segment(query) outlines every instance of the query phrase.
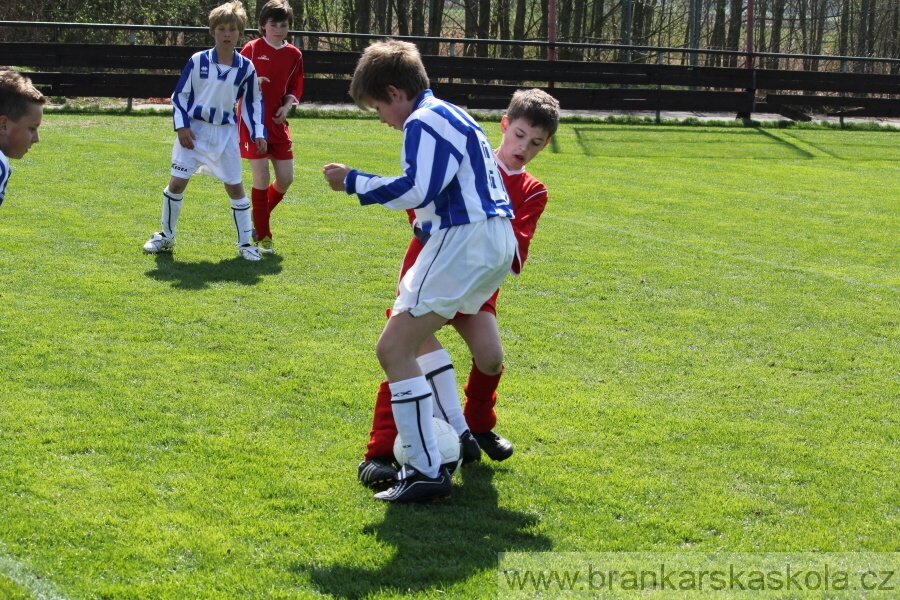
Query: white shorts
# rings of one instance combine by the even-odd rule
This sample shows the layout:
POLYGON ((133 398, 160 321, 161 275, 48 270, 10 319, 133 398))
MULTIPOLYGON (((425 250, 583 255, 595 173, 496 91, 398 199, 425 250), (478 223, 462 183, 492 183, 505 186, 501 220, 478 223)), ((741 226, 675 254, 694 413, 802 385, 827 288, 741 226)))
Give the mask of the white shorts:
POLYGON ((392 316, 407 311, 415 317, 431 312, 451 320, 457 313, 475 314, 499 287, 511 267, 516 245, 515 236, 509 220, 500 216, 483 221, 447 228, 434 233, 425 245, 415 262, 400 281, 399 292, 392 311, 392 316))
POLYGON ((237 125, 215 125, 192 119, 189 126, 195 137, 193 149, 187 149, 181 146, 177 136, 173 146, 171 176, 187 179, 204 167, 201 172, 212 175, 226 184, 232 185, 242 182, 242 165, 238 140, 237 125))

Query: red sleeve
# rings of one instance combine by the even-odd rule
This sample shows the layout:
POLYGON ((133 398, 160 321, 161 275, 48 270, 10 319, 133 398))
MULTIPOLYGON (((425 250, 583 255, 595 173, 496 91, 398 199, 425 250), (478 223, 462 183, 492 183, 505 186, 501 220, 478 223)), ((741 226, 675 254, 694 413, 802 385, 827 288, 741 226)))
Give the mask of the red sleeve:
POLYGON ((518 203, 514 202, 514 212, 515 218, 511 221, 518 244, 517 260, 513 263, 513 273, 519 274, 527 258, 530 244, 534 236, 538 221, 546 206, 548 199, 548 191, 541 183, 540 187, 528 190, 529 196, 518 203))
POLYGON ((303 93, 304 81, 304 68, 302 54, 298 49, 294 68, 287 86, 288 93, 294 96, 299 101, 303 93))

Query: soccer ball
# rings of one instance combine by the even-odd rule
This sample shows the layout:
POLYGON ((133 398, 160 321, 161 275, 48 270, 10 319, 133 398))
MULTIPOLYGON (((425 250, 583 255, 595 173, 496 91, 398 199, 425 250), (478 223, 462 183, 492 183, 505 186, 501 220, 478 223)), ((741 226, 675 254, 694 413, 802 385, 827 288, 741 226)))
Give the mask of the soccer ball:
MULTIPOLYGON (((462 456, 460 439, 453 427, 447 422, 435 417, 432 422, 437 441, 442 464, 448 471, 451 476, 458 470, 462 462, 462 456)), ((395 439, 393 450, 394 456, 398 464, 403 465, 409 462, 404 449, 399 434, 395 439)))

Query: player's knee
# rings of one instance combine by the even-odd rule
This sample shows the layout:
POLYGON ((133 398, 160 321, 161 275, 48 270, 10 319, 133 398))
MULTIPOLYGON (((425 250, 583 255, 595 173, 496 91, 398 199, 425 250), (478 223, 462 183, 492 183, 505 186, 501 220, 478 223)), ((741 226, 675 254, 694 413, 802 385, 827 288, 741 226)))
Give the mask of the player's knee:
POLYGON ((376 356, 382 368, 387 372, 398 361, 399 355, 395 346, 380 339, 376 346, 376 356))
POLYGON ((184 192, 187 186, 189 180, 175 177, 172 177, 168 185, 168 189, 170 193, 176 194, 180 194, 184 192))
POLYGON ((475 364, 479 371, 487 375, 496 375, 502 372, 503 368, 504 356, 502 350, 496 351, 496 350, 474 358, 475 364))
POLYGON ((294 180, 293 175, 288 176, 284 176, 276 177, 276 185, 284 194, 292 184, 294 180))
POLYGON ((225 191, 231 199, 241 199, 246 195, 244 190, 243 183, 239 183, 235 184, 224 184, 225 191))

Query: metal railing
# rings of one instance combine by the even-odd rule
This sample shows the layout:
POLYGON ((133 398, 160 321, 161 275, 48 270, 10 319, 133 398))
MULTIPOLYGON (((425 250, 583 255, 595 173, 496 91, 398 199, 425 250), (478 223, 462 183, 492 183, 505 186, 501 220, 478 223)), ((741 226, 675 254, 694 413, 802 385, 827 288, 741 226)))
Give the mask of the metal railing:
MULTIPOLYGON (((728 59, 734 62, 742 61, 741 66, 765 69, 773 61, 784 62, 790 68, 802 63, 817 66, 815 70, 837 72, 875 72, 887 70, 895 73, 900 67, 900 58, 754 52, 703 48, 644 46, 598 43, 550 42, 543 40, 498 40, 474 38, 402 36, 373 33, 351 33, 293 30, 288 33, 300 49, 359 50, 367 41, 389 37, 416 43, 425 54, 456 56, 468 55, 467 49, 482 45, 498 49, 516 47, 533 50, 538 58, 553 57, 554 51, 565 50, 582 60, 601 60, 605 62, 621 62, 621 56, 631 56, 630 62, 666 64, 689 64, 691 56, 707 59, 701 66, 714 66, 711 59, 728 59)), ((129 32, 129 43, 136 43, 136 33, 141 32, 159 35, 197 37, 197 41, 184 45, 203 45, 208 42, 208 28, 192 26, 145 25, 94 23, 70 23, 15 21, 0 21, 0 28, 31 28, 69 30, 109 30, 129 32)), ((59 41, 60 32, 54 38, 45 41, 59 41)), ((492 56, 498 57, 503 53, 495 51, 492 56)))

